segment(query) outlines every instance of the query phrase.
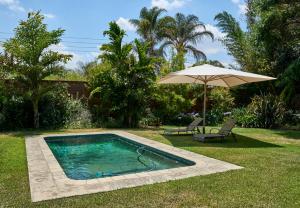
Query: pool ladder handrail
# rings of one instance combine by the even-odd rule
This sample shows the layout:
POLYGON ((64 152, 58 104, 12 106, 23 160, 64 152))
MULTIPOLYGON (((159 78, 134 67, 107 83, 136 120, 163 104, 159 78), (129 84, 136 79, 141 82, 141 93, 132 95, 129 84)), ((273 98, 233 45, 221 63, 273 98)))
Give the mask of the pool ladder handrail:
POLYGON ((144 151, 146 150, 144 146, 140 146, 142 147, 139 147, 136 151, 138 155, 137 160, 141 163, 146 167, 151 168, 147 171, 151 171, 156 167, 156 163, 155 165, 154 161, 150 160, 152 164, 152 167, 148 167, 150 166, 148 165, 140 159, 143 155, 144 158, 144 156, 140 151, 140 150, 144 150, 144 151))

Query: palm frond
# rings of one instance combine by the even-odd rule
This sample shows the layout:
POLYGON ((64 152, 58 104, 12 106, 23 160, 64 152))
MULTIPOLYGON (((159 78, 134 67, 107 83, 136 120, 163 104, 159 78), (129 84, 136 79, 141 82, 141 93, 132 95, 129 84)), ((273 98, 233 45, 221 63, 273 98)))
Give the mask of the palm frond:
POLYGON ((205 53, 200 50, 199 50, 193 46, 191 45, 187 45, 186 48, 189 52, 191 52, 197 61, 204 60, 205 62, 207 58, 206 57, 205 53))

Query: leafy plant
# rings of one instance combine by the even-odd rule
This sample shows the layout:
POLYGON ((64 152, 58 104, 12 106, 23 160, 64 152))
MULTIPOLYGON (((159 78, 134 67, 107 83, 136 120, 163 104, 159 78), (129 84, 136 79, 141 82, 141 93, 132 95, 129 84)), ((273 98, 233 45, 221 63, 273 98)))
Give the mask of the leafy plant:
POLYGON ((232 117, 236 120, 236 124, 241 127, 246 128, 250 128, 259 127, 258 117, 246 108, 244 107, 240 108, 237 108, 233 109, 232 113, 232 117))
POLYGON ((252 98, 252 102, 248 105, 249 112, 256 116, 257 120, 257 126, 263 128, 272 128, 277 127, 283 124, 284 122, 284 117, 286 113, 286 109, 284 103, 279 97, 269 94, 260 96, 255 96, 252 98))
POLYGON ((224 113, 228 111, 231 111, 234 105, 234 99, 230 93, 229 89, 224 88, 220 87, 215 87, 210 91, 209 96, 209 101, 211 104, 211 108, 215 110, 217 110, 224 113))
POLYGON ((23 86, 24 92, 31 100, 33 108, 34 127, 39 129, 39 101, 44 94, 51 90, 53 86, 45 85, 42 84, 43 79, 51 75, 59 74, 61 71, 60 63, 66 63, 73 56, 63 54, 50 50, 48 46, 54 45, 59 43, 64 30, 59 29, 51 31, 47 31, 47 25, 43 23, 44 17, 40 12, 29 12, 27 21, 21 21, 19 25, 15 30, 15 36, 4 43, 3 46, 6 56, 0 59, 0 67, 9 74, 23 86))
POLYGON ((80 128, 88 128, 92 127, 91 113, 90 112, 87 106, 82 100, 78 99, 74 99, 70 97, 68 97, 66 104, 66 116, 64 124, 64 128, 73 128, 71 129, 80 128))
POLYGON ((151 97, 150 102, 151 106, 151 110, 155 117, 158 117, 164 123, 174 123, 174 118, 178 116, 177 115, 181 113, 188 112, 192 107, 194 103, 194 98, 190 97, 189 94, 191 91, 189 87, 185 85, 160 85, 156 86, 151 97))
POLYGON ((185 68, 184 67, 184 58, 187 53, 191 53, 195 58, 198 61, 202 59, 206 61, 206 57, 205 53, 194 46, 203 38, 206 37, 213 39, 214 35, 209 31, 206 30, 205 25, 201 22, 197 16, 193 15, 189 15, 185 16, 185 15, 181 13, 177 13, 174 18, 170 18, 163 32, 162 36, 164 37, 164 41, 159 49, 162 51, 169 47, 173 47, 176 51, 175 60, 182 61, 176 65, 181 69, 185 68), (199 27, 203 29, 203 31, 199 31, 199 27))
POLYGON ((109 67, 100 69, 93 82, 94 89, 92 89, 91 96, 100 98, 100 106, 103 113, 110 114, 105 117, 112 117, 122 122, 125 127, 136 127, 147 106, 152 87, 155 80, 154 64, 154 59, 148 56, 147 52, 149 45, 136 40, 135 39, 134 44, 123 44, 122 41, 125 35, 125 31, 120 28, 114 21, 109 24, 109 29, 103 33, 108 36, 111 42, 102 45, 101 49, 103 53, 100 57, 104 63, 108 63, 109 67))
POLYGON ((145 7, 141 9, 139 19, 131 19, 130 22, 137 28, 137 32, 142 38, 144 42, 148 42, 149 43, 149 47, 147 53, 147 54, 151 56, 157 56, 159 51, 155 48, 162 39, 162 32, 164 29, 168 21, 169 17, 159 17, 167 10, 156 7, 154 7, 149 9, 145 7))

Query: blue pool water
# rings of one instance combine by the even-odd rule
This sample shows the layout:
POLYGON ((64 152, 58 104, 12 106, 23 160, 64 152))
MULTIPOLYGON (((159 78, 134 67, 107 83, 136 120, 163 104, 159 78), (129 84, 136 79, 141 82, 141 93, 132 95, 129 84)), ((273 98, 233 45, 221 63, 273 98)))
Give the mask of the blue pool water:
POLYGON ((72 179, 80 180, 98 178, 147 171, 159 170, 194 165, 194 162, 170 154, 141 144, 114 134, 94 134, 96 135, 66 136, 45 137, 45 140, 67 176, 72 179))

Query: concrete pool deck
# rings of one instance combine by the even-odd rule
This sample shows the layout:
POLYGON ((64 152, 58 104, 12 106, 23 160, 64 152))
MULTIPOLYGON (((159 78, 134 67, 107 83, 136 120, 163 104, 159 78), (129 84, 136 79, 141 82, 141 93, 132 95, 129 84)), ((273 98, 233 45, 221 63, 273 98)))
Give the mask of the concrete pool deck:
POLYGON ((241 169, 242 167, 226 162, 218 160, 201 155, 181 149, 148 139, 123 131, 107 131, 103 132, 79 133, 58 134, 31 136, 25 137, 28 167, 31 198, 33 202, 65 197, 80 195, 117 190, 117 189, 133 187, 179 179, 222 172, 237 169, 241 169), (112 133, 120 136, 157 149, 183 158, 195 162, 195 165, 191 166, 160 170, 136 173, 110 177, 85 180, 74 180, 67 177, 48 146, 43 137, 74 135, 105 134, 106 133, 112 133))

